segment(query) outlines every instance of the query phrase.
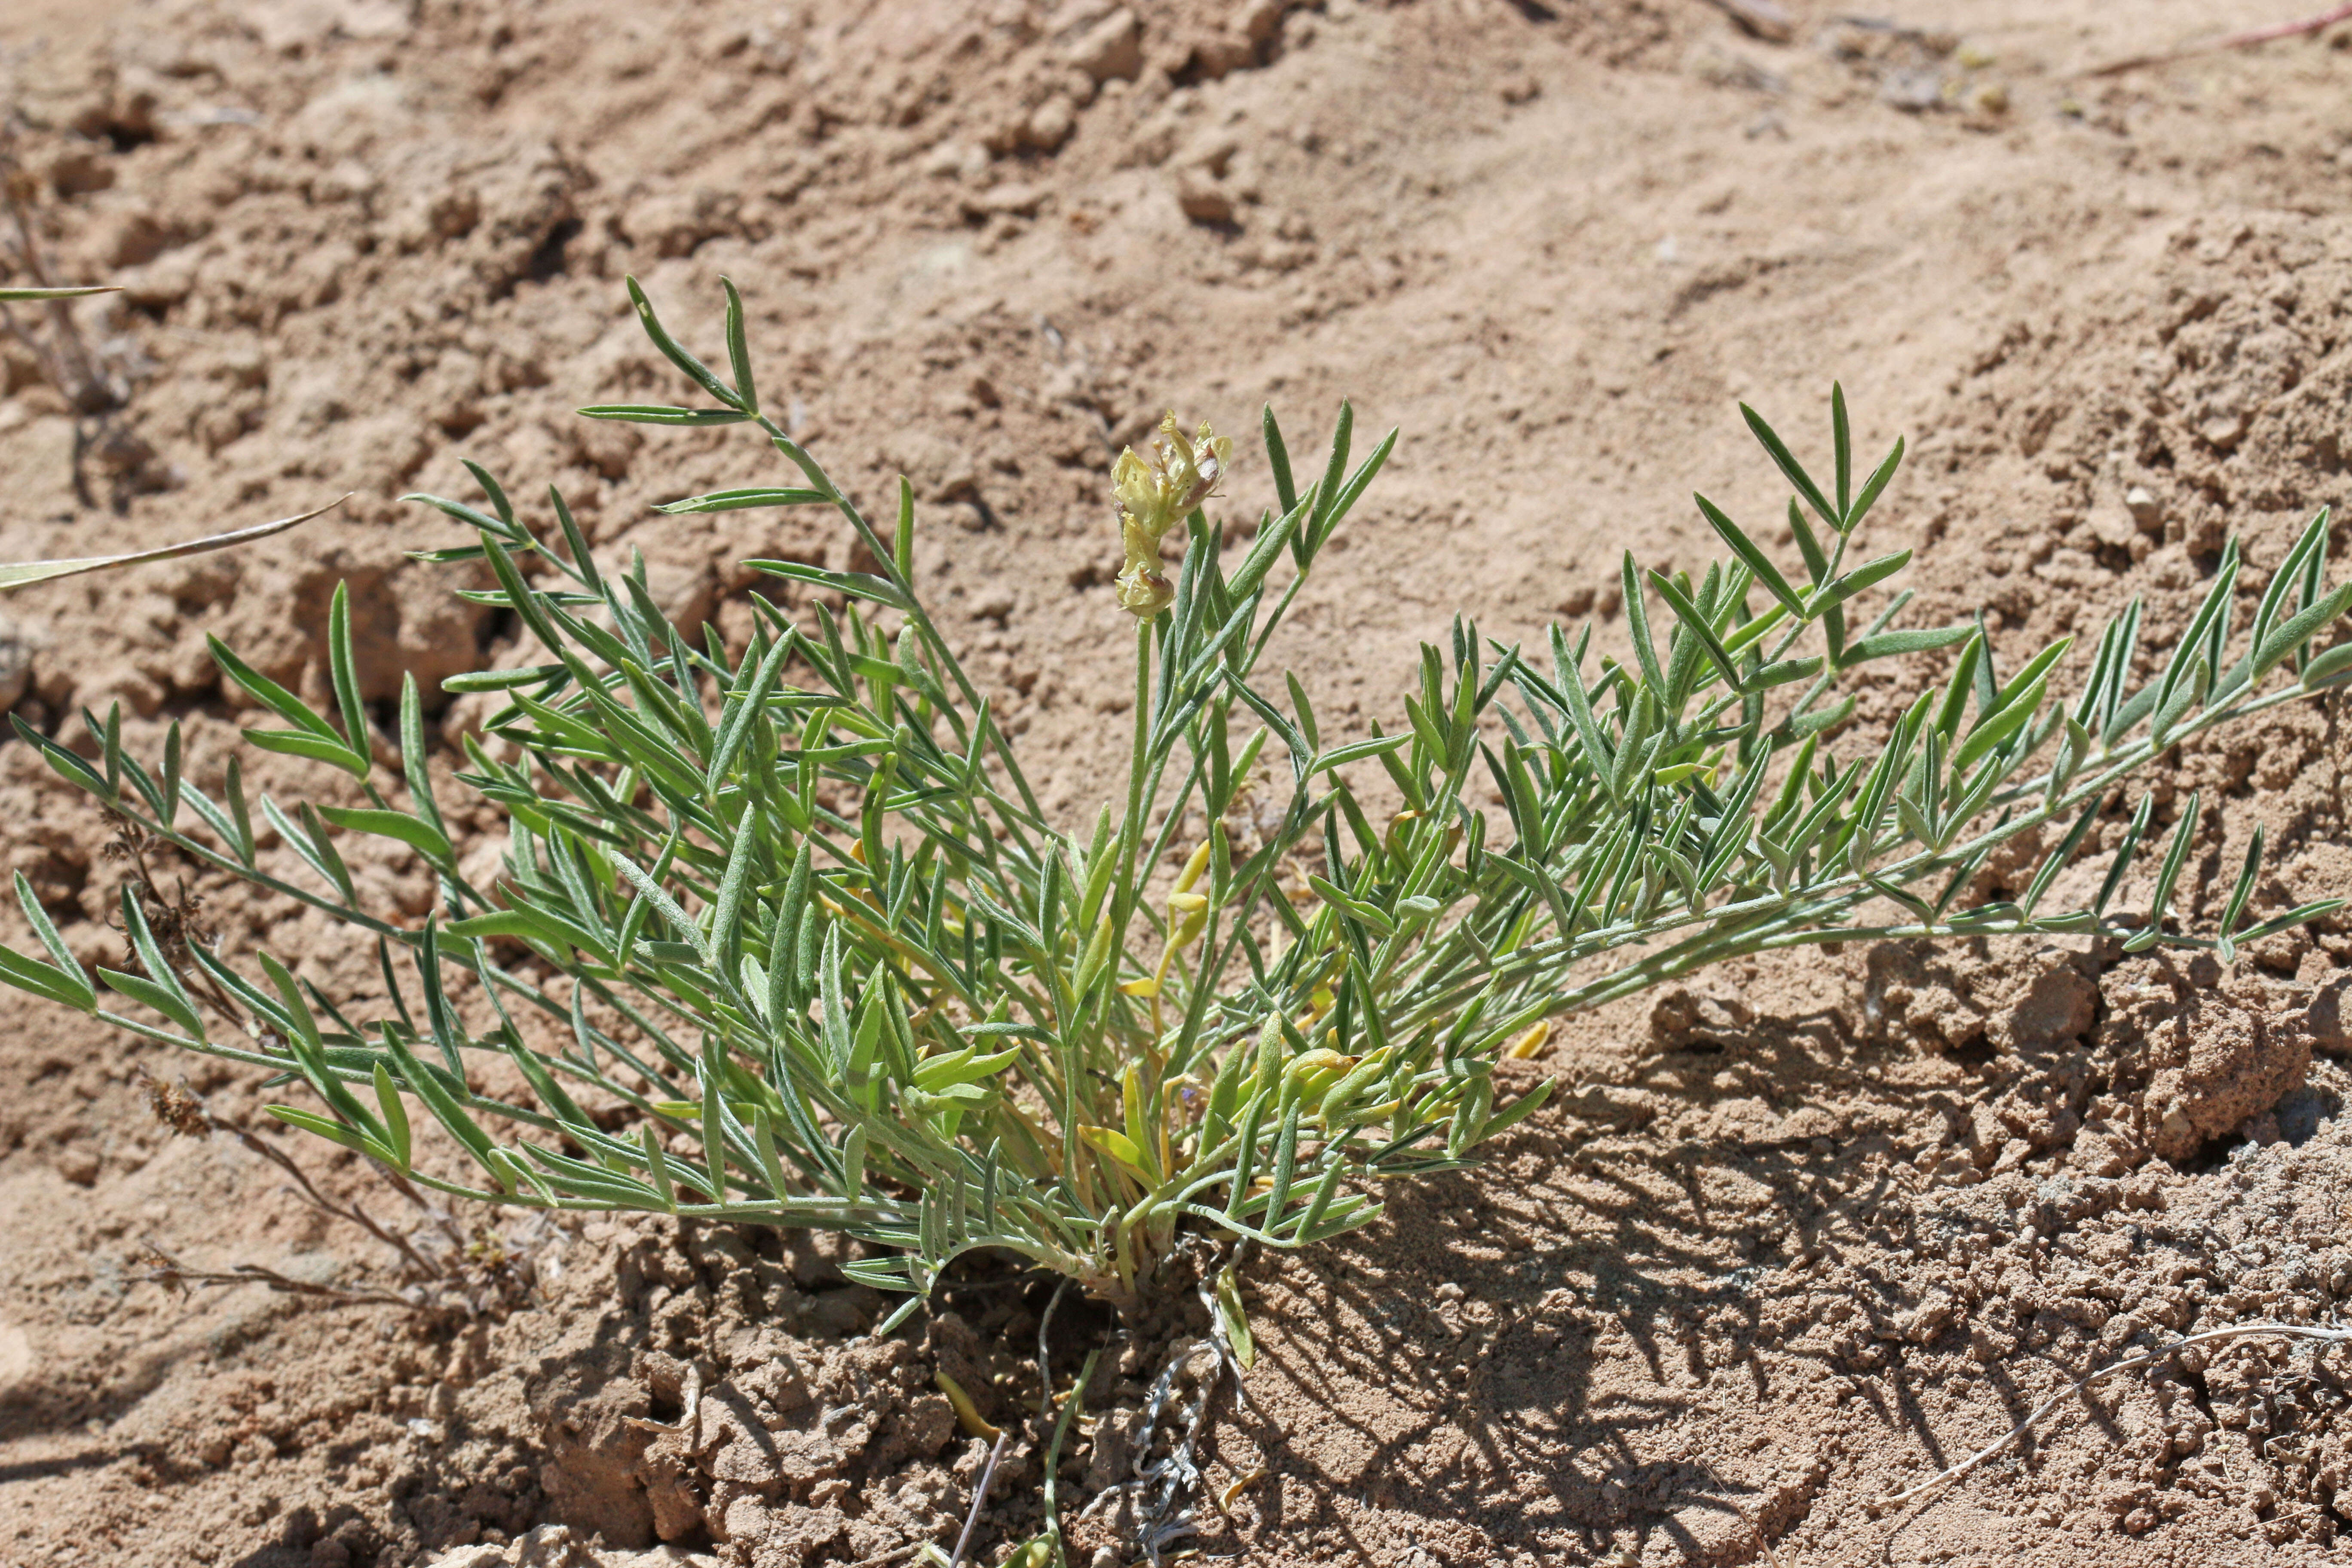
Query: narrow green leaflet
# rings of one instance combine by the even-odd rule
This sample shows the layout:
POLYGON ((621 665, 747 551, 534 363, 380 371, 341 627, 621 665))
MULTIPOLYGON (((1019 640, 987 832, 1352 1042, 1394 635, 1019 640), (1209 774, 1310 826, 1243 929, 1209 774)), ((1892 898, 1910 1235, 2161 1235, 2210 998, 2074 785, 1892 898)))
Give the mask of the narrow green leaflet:
POLYGON ((699 409, 665 405, 601 405, 583 407, 575 411, 584 417, 622 422, 694 426, 739 424, 752 416, 735 409, 699 409))
POLYGON ((15 287, 0 288, 0 302, 32 302, 70 299, 120 291, 120 285, 94 285, 89 286, 38 287, 15 287))
POLYGON ((698 514, 739 510, 829 503, 832 499, 822 492, 802 488, 781 488, 764 487, 719 491, 656 506, 655 510, 671 514, 698 514))

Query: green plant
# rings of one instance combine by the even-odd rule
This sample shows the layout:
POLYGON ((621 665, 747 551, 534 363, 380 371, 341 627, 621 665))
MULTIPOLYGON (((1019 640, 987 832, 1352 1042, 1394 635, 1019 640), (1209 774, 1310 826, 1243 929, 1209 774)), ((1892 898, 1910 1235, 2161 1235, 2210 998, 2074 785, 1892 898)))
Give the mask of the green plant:
POLYGON ((2233 543, 2198 616, 2151 679, 2138 679, 2138 605, 2107 626, 2072 701, 2054 697, 2064 640, 2001 675, 1980 626, 1894 630, 1907 593, 1858 620, 1910 559, 1900 551, 1849 566, 1850 545, 1898 467, 1901 445, 1856 488, 1843 395, 1832 391, 1833 480, 1819 485, 1759 416, 1747 420, 1791 487, 1794 578, 1711 502, 1697 503, 1732 553, 1696 577, 1623 568, 1624 658, 1595 657, 1591 627, 1530 656, 1456 620, 1449 647, 1425 647, 1399 732, 1326 738, 1302 685, 1258 679, 1267 643, 1395 439, 1354 467, 1344 405, 1320 476, 1301 489, 1270 411, 1264 447, 1279 504, 1232 559, 1202 508, 1232 461, 1229 443, 1168 424, 1150 460, 1127 453, 1116 472, 1129 558, 1118 597, 1137 616, 1131 746, 1123 798, 1074 831, 1042 810, 1004 734, 917 592, 917 512, 904 481, 886 532, 760 407, 736 290, 727 286, 726 378, 678 346, 631 282, 644 328, 709 404, 590 407, 587 416, 677 426, 752 424, 790 464, 788 483, 696 496, 664 510, 832 507, 868 557, 864 572, 752 562, 809 596, 804 625, 763 598, 744 652, 663 620, 642 574, 597 563, 558 493, 535 531, 479 467, 485 507, 420 497, 479 539, 422 559, 487 563, 497 586, 468 595, 511 613, 544 651, 542 662, 447 681, 507 701, 461 776, 506 817, 511 847, 495 888, 467 880, 440 809, 418 689, 403 688, 400 805, 381 779, 340 593, 328 628, 340 726, 215 643, 223 672, 282 721, 249 742, 339 767, 365 805, 257 803, 316 882, 266 869, 236 760, 219 801, 189 784, 176 726, 155 768, 124 753, 118 715, 86 714, 96 762, 18 724, 62 775, 182 852, 372 934, 389 1002, 361 1021, 264 952, 257 983, 213 950, 168 951, 128 895, 121 917, 138 964, 99 980, 163 1023, 107 1010, 20 879, 26 914, 54 961, 0 953, 0 978, 121 1027, 306 1081, 320 1103, 271 1113, 447 1193, 510 1205, 665 1212, 843 1230, 872 1246, 853 1277, 916 1298, 963 1251, 1004 1248, 1127 1302, 1187 1226, 1294 1247, 1366 1223, 1375 1180, 1446 1168, 1543 1101, 1543 1089, 1497 1108, 1491 1067, 1546 1022, 1732 955, 1853 938, 2115 931, 2126 944, 2235 948, 2336 904, 2252 923, 2251 856, 2210 939, 2176 931, 2170 908, 2198 819, 2189 802, 2137 920, 2116 901, 2152 822, 2142 800, 2095 901, 2061 913, 2042 906, 2125 775, 2184 740, 2346 679, 2352 648, 2313 651, 2352 593, 2324 588, 2325 513, 2278 565, 2241 637, 2233 543), (362 910, 336 843, 346 833, 397 839, 438 874, 441 908, 418 929, 362 910), (1943 649, 1950 674, 1840 761, 1856 670, 1943 649), (2048 824, 2059 837, 2017 898, 1972 902, 1969 891, 1997 846, 2048 824), (417 1166, 415 1101, 479 1172, 461 1182, 417 1166), (509 1062, 523 1092, 494 1099, 468 1062, 509 1062), (1501 798, 1496 819, 1465 800, 1482 770, 1501 798), (1181 526, 1187 547, 1171 584, 1158 545, 1181 526))

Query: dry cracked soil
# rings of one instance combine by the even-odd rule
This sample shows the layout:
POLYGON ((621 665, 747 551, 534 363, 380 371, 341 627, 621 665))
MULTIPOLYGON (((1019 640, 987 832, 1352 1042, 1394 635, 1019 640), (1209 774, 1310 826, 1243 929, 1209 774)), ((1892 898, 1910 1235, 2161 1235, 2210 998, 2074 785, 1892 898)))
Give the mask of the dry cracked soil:
MULTIPOLYGON (((404 552, 462 539, 403 492, 468 494, 467 457, 530 498, 559 483, 600 552, 640 552, 665 609, 744 635, 752 555, 850 565, 838 531, 754 512, 661 518, 653 503, 758 476, 730 434, 584 423, 575 405, 677 395, 622 294, 625 272, 707 335, 723 273, 743 285, 770 403, 859 492, 910 477, 925 524, 925 586, 1024 746, 1050 811, 1088 820, 1118 770, 1125 669, 1108 467, 1170 406, 1241 430, 1271 401, 1304 447, 1343 397, 1402 440, 1277 647, 1334 731, 1396 722, 1422 642, 1464 610, 1505 641, 1586 619, 1619 637, 1618 554, 1688 566, 1712 552, 1691 489, 1761 518, 1786 500, 1734 410, 1750 400, 1811 444, 1834 376, 1871 450, 1906 434, 1911 458, 1869 527, 1881 549, 1916 548, 1922 614, 1983 617, 2008 658, 2146 598, 2150 653, 2166 651, 2235 530, 2254 595, 2311 511, 2345 501, 2352 454, 2352 26, 2104 75, 2095 67, 2317 8, 2301 0, 10 0, 0 11, 9 266, 123 286, 75 310, 76 348, 23 308, 0 352, 0 556, 89 555, 351 500, 267 545, 15 593, 0 634, 0 698, 53 734, 116 702, 137 752, 179 720, 196 781, 216 785, 240 720, 205 650, 216 634, 289 686, 323 692, 325 604, 348 581, 369 698, 520 656, 506 626, 404 552)), ((2067 1397, 2032 1437, 1917 1505, 1873 1506, 1967 1456, 2084 1373, 2208 1328, 2331 1321, 2352 1295, 2351 926, 2327 920, 2222 966, 2082 941, 1801 949, 1571 1020, 1518 1076, 1560 1089, 1477 1170, 1408 1184, 1371 1229, 1244 1272, 1260 1351, 1242 1403, 1213 1390, 1183 1552, 1255 1564, 2242 1565, 2338 1563, 2352 1528, 2346 1351, 2256 1336, 2192 1349, 2067 1397)), ((0 1016, 0 1564, 845 1564, 952 1542, 985 1458, 934 1384, 949 1370, 1013 1436, 974 1539, 982 1563, 1035 1522, 1045 1460, 1034 1408, 1043 1287, 977 1276, 893 1336, 822 1239, 666 1223, 442 1223, 331 1152, 260 1131, 258 1074, 188 1061, 9 994, 0 1016), (356 1205, 420 1251, 447 1310, 403 1306, 400 1255, 321 1205, 356 1205), (187 1272, 269 1268, 284 1282, 173 1289, 158 1250, 187 1272), (298 1157, 317 1203, 264 1150, 298 1157)), ((2160 827, 2201 790, 2192 902, 2209 919, 2257 829, 2270 847, 2258 909, 2352 892, 2341 698, 2184 747, 2152 781, 2160 827)), ((1137 1323, 1068 1303, 1051 1326, 1056 1376, 1108 1348, 1060 1479, 1076 1563, 1131 1561, 1148 1391, 1164 1365, 1190 1400, 1202 1319, 1184 1294, 1137 1323)), ((79 958, 112 963, 123 862, 93 805, 0 740, 0 844, 79 958)), ((268 943, 329 991, 373 985, 372 962, 311 917, 175 866, 230 951, 268 943)), ((433 889, 413 859, 348 845, 362 889, 421 920, 433 889)), ((1860 733, 1898 710, 1915 669, 1864 692, 1860 733)), ((479 700, 433 700, 436 744, 480 722, 479 700)), ((491 816, 457 811, 465 853, 496 866, 491 816)), ((297 763, 254 757, 257 784, 331 789, 297 763)), ((1225 505, 1254 517, 1273 484, 1244 460, 1225 505)))

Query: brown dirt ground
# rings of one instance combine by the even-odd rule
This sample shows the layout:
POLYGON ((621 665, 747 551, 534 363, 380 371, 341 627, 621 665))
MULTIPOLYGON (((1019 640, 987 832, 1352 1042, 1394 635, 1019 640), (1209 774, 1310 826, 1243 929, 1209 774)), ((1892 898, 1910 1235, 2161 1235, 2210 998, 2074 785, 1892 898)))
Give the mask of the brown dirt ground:
MULTIPOLYGON (((1869 23, 1800 0, 1787 42, 1759 39, 1701 0, 1171 0, 950 3, 730 0, 16 0, 0 18, 0 73, 37 228, 60 274, 127 285, 79 320, 131 405, 81 432, 23 350, 0 346, 0 553, 77 555, 289 512, 351 489, 341 512, 259 549, 18 594, 8 605, 34 722, 119 700, 142 751, 177 716, 209 780, 234 736, 203 634, 317 689, 325 598, 349 578, 374 696, 510 654, 500 630, 400 552, 451 533, 399 493, 466 490, 459 456, 566 492, 602 550, 642 549, 668 607, 741 630, 746 554, 845 563, 845 542, 747 514, 656 520, 647 505, 757 471, 725 432, 655 438, 569 416, 581 402, 673 395, 619 290, 627 270, 704 339, 723 271, 745 285, 770 394, 846 482, 917 482, 934 594, 1013 715, 1054 810, 1088 817, 1115 764, 1122 666, 1104 471, 1169 404, 1239 430, 1272 398, 1304 447, 1343 394, 1406 438, 1281 646, 1333 729, 1392 717, 1420 640, 1464 607, 1498 637, 1614 609, 1616 552, 1687 564, 1706 552, 1689 489, 1764 517, 1782 500, 1731 413, 1744 396, 1812 439, 1820 393, 1843 375, 1868 445, 1907 431, 1914 459, 1872 527, 1919 551, 1925 611, 1986 615, 2017 651, 2147 595, 2159 653, 2235 527, 2261 579, 2304 516, 2345 496, 2352 351, 2352 31, 2100 79, 2085 68, 2221 28, 2288 18, 2311 0, 1884 0, 1869 23)), ((2326 1321, 2352 1295, 2348 930, 2329 922, 2223 973, 2091 946, 1845 950, 1757 965, 1575 1021, 1540 1064, 1564 1092, 1477 1172, 1406 1188, 1373 1229, 1248 1275, 1262 1347, 1245 1409, 1213 1407, 1196 1547, 1255 1563, 2291 1564, 2341 1560, 2351 1450, 2344 1355, 2253 1340, 2102 1384, 2028 1444, 1920 1507, 1878 1517, 1868 1505, 1965 1455, 2081 1373, 2182 1332, 2266 1317, 2326 1321)), ((662 1540, 755 1568, 866 1560, 951 1533, 982 1458, 930 1384, 942 1365, 1015 1419, 1045 1293, 984 1279, 925 1328, 859 1342, 877 1304, 808 1239, 656 1225, 513 1227, 485 1238, 530 1297, 470 1322, 236 1288, 178 1297, 147 1277, 138 1249, 364 1290, 398 1283, 383 1247, 306 1205, 240 1144, 168 1136, 134 1077, 189 1066, 10 998, 0 1051, 0 1563, 568 1563, 662 1540)), ((2352 890, 2336 701, 2190 749, 2156 788, 2215 798, 2193 865, 2207 888, 2268 832, 2264 908, 2352 890)), ((93 811, 9 742, 0 745, 7 855, 92 960, 122 877, 93 811)), ((1180 1306, 1115 1350, 1065 1484, 1082 1499, 1127 1473, 1136 1405, 1186 1319, 1180 1306)), ((266 940, 331 989, 371 980, 328 931, 200 880, 233 949, 266 940)), ((1034 1515, 1041 1458, 1024 1433, 981 1539, 987 1554, 1034 1515)), ((198 1065, 190 1080, 225 1121, 255 1118, 254 1075, 198 1065)), ((416 868, 392 858, 354 866, 383 898, 423 911, 416 868)), ((327 1192, 400 1208, 364 1172, 301 1151, 327 1192)), ((1075 1310, 1056 1321, 1060 1367, 1111 1325, 1075 1310)), ((1074 1561, 1113 1563, 1108 1508, 1082 1529, 1074 1561)), ((1253 516, 1271 484, 1245 464, 1230 505, 1253 516)))

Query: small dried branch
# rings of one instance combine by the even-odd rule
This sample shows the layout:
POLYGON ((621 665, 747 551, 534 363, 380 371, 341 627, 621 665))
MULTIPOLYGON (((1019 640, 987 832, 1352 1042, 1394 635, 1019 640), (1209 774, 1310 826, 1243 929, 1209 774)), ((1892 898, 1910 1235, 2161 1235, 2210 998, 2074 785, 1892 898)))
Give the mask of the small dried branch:
POLYGON ((1896 1509, 1966 1475, 2004 1449, 2074 1394, 2111 1375, 2155 1363, 2193 1345, 2234 1338, 2268 1334, 2334 1343, 2352 1342, 2352 1331, 2266 1321, 2226 1327, 2189 1336, 2158 1350, 2111 1364, 2080 1379, 2048 1398, 2003 1436, 1961 1462, 1916 1486, 1870 1505, 1874 1515, 1896 1509))
POLYGON ((41 302, 49 321, 46 338, 21 325, 6 304, 0 304, 0 324, 35 356, 47 378, 79 416, 99 416, 121 407, 129 392, 117 379, 107 375, 81 336, 72 318, 68 298, 49 274, 33 227, 26 199, 36 186, 15 156, 13 132, 0 143, 0 202, 5 202, 10 219, 12 260, 35 289, 49 296, 41 302))
POLYGON ((193 1287, 222 1287, 260 1283, 279 1293, 325 1300, 340 1305, 391 1305, 412 1310, 431 1310, 429 1306, 399 1295, 377 1291, 352 1290, 330 1285, 296 1279, 259 1265, 242 1264, 226 1272, 189 1268, 152 1242, 142 1245, 142 1260, 152 1266, 141 1279, 158 1283, 184 1296, 193 1287))
POLYGON ((1751 36, 1769 43, 1788 43, 1793 39, 1797 27, 1796 18, 1776 0, 1710 0, 1711 4, 1723 12, 1740 28, 1751 36))
MULTIPOLYGON (((226 1022, 242 1027, 247 1015, 218 981, 194 963, 194 949, 215 949, 219 939, 203 917, 203 899, 188 890, 184 877, 175 879, 175 891, 166 898, 149 858, 149 849, 158 841, 134 820, 110 811, 104 816, 115 832, 101 852, 106 858, 130 863, 134 889, 160 956, 175 976, 226 1022)), ((124 940, 124 968, 132 973, 145 973, 148 967, 128 932, 115 927, 124 940)), ((8 568, 0 567, 0 585, 6 584, 8 568)))
POLYGON ((950 1568, 961 1568, 997 1470, 1011 1436, 1010 1427, 999 1432, 975 1486, 967 1516, 950 1560, 950 1568))
MULTIPOLYGON (((212 1114, 204 1101, 184 1084, 168 1084, 141 1068, 134 1070, 156 1118, 179 1134, 202 1138, 216 1131, 236 1140, 246 1149, 278 1168, 291 1184, 287 1190, 318 1212, 357 1226, 395 1252, 413 1283, 457 1289, 468 1312, 479 1311, 483 1294, 511 1297, 521 1285, 500 1249, 462 1233, 445 1211, 429 1203, 418 1190, 397 1172, 379 1166, 378 1174, 425 1217, 447 1243, 452 1261, 436 1262, 417 1247, 413 1237, 380 1223, 356 1202, 340 1203, 325 1195, 293 1157, 245 1128, 212 1114)), ((414 1306, 436 1305, 400 1299, 414 1306)))
MULTIPOLYGON (((355 1203, 337 1204, 321 1194, 290 1156, 244 1128, 231 1126, 215 1119, 214 1125, 236 1137, 244 1147, 274 1164, 295 1184, 298 1196, 318 1211, 358 1226, 395 1251, 421 1279, 437 1279, 446 1272, 425 1258, 408 1238, 378 1223, 355 1203)), ((428 1216, 440 1219, 415 1189, 395 1172, 382 1172, 387 1182, 428 1216)), ((461 1241, 442 1219, 442 1226, 454 1241, 461 1241)))

